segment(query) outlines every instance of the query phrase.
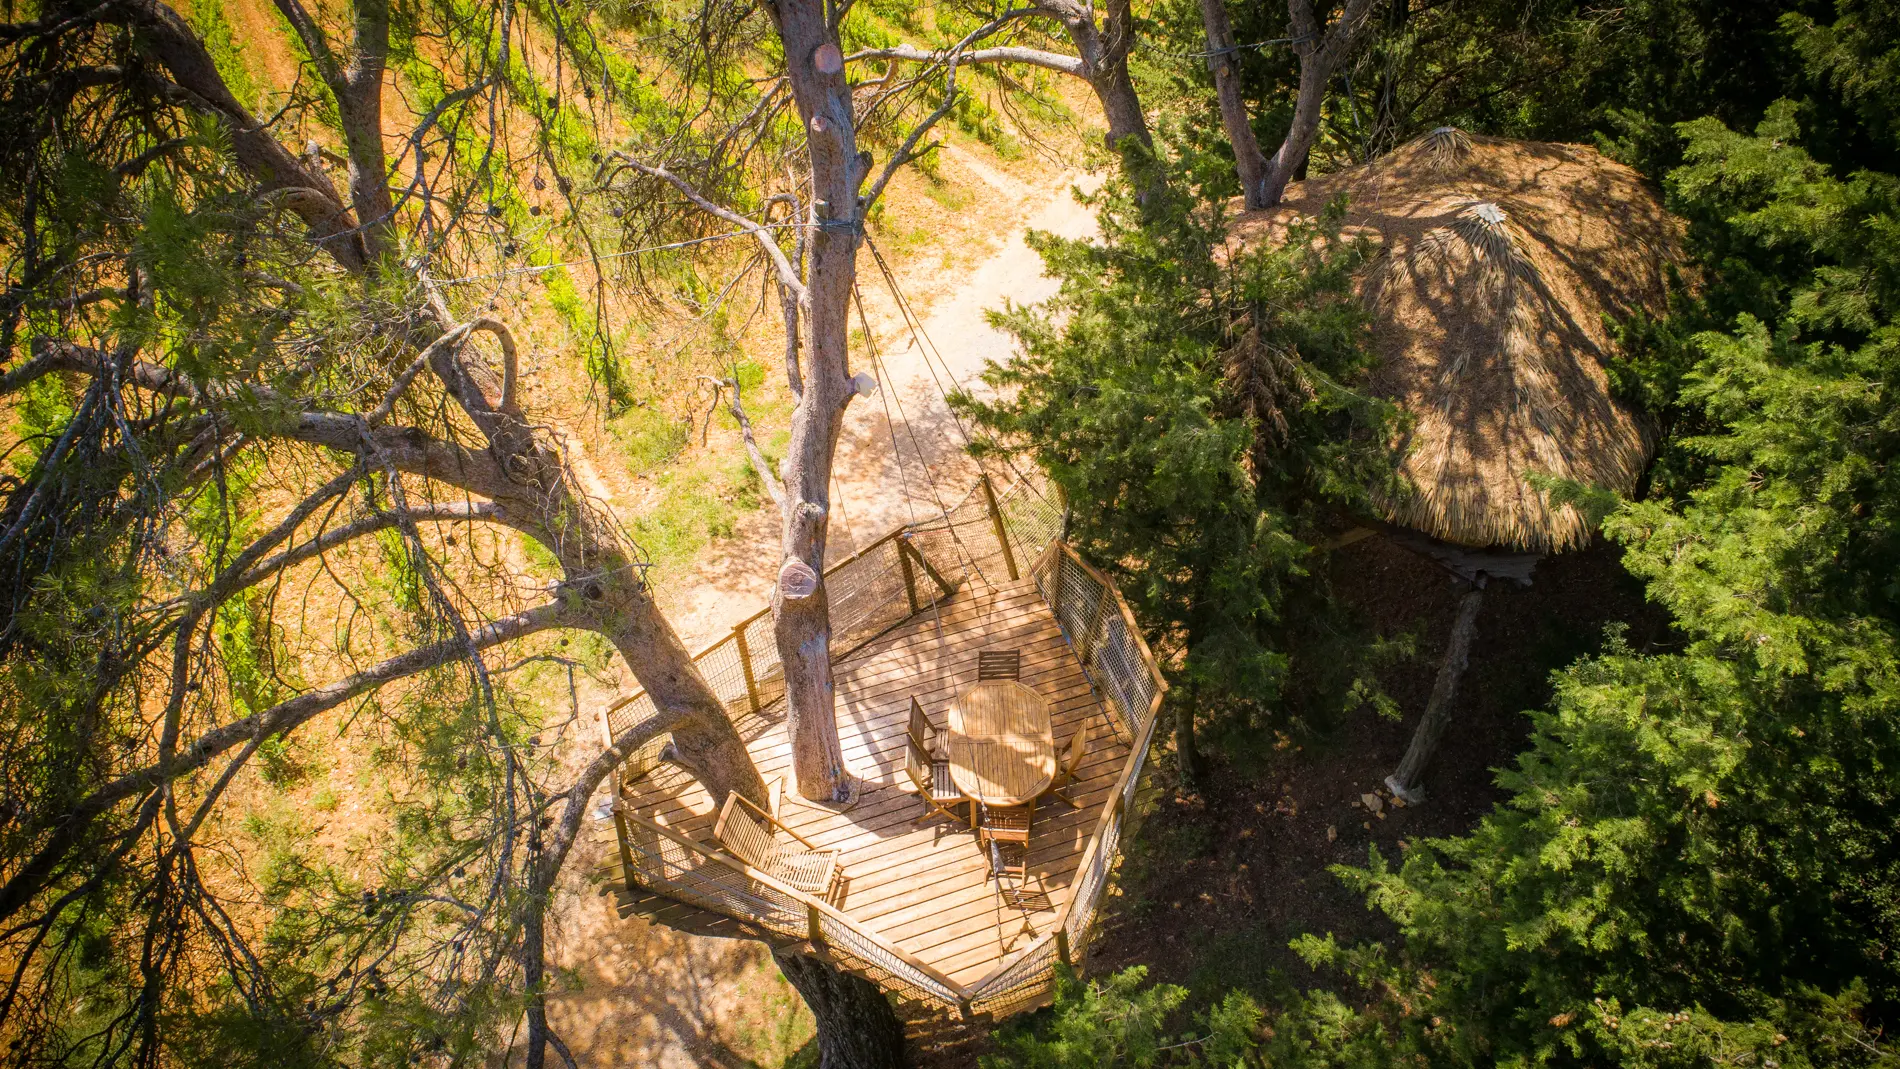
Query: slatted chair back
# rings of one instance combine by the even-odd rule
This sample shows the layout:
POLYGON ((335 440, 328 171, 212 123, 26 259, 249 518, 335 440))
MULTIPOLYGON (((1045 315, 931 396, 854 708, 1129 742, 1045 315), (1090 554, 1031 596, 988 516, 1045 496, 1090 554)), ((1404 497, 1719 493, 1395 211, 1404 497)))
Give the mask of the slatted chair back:
POLYGON ((910 710, 908 728, 908 734, 911 744, 921 749, 927 754, 932 751, 936 736, 936 731, 930 723, 917 699, 913 695, 910 699, 910 710))
POLYGON ((906 749, 905 772, 918 794, 927 798, 931 795, 931 759, 914 738, 907 739, 906 749))
POLYGON ((971 803, 955 785, 950 776, 947 762, 934 760, 915 740, 907 740, 905 766, 905 773, 917 795, 927 805, 927 812, 914 823, 920 823, 940 814, 962 825, 966 819, 949 808, 971 803))
MULTIPOLYGON (((992 839, 988 844, 991 864, 990 875, 994 877, 1007 876, 1021 878, 1027 877, 1027 846, 1023 844, 992 839)), ((1020 900, 1024 895, 1021 888, 1004 888, 1005 900, 1020 900)))
POLYGON ((1019 806, 983 806, 981 821, 982 838, 986 840, 1028 844, 1032 825, 1035 805, 1033 801, 1019 806))
POLYGON ((1073 809, 1079 808, 1078 803, 1066 794, 1066 790, 1079 782, 1079 770, 1087 754, 1089 738, 1088 725, 1085 721, 1077 727, 1059 760, 1057 770, 1042 795, 1073 809))
POLYGON ((1021 657, 1020 650, 997 650, 993 651, 979 651, 978 662, 978 680, 1019 680, 1021 673, 1021 657))
POLYGON ((1056 778, 1056 786, 1066 786, 1076 781, 1079 769, 1086 756, 1089 739, 1088 723, 1084 721, 1075 731, 1065 752, 1060 761, 1056 778))
POLYGON ((763 871, 769 871, 773 852, 773 837, 770 831, 741 805, 734 804, 734 800, 742 801, 736 793, 730 796, 719 817, 715 830, 715 838, 741 860, 763 871))

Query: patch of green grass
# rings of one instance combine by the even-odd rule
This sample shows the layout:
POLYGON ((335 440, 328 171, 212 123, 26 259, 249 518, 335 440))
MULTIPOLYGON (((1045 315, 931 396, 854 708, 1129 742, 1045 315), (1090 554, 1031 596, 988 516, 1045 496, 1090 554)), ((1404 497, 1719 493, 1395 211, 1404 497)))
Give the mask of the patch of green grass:
POLYGON ((261 774, 268 783, 281 789, 291 788, 308 778, 312 771, 311 763, 299 750, 295 744, 281 736, 273 736, 259 744, 257 752, 261 774))
POLYGON ((785 979, 773 970, 774 975, 754 979, 762 994, 757 1015, 748 1013, 737 1022, 735 1047, 754 1065, 776 1069, 801 1069, 806 1066, 816 1067, 815 1021, 807 1008, 785 979))
POLYGON ((686 564, 714 538, 728 536, 733 532, 738 513, 724 492, 728 489, 714 471, 703 468, 690 467, 662 473, 657 480, 660 496, 654 507, 633 523, 634 535, 656 567, 663 569, 686 564))
POLYGON ((538 575, 550 578, 559 578, 562 574, 562 568, 556 556, 538 541, 524 536, 520 540, 524 556, 531 570, 538 575))
POLYGON ((976 195, 974 190, 965 185, 943 181, 932 181, 926 183, 924 191, 929 198, 951 211, 962 211, 975 203, 976 195))
POLYGON ((637 474, 644 474, 674 460, 686 446, 691 431, 687 421, 674 419, 655 405, 646 404, 628 408, 625 412, 609 421, 609 426, 631 471, 637 474))

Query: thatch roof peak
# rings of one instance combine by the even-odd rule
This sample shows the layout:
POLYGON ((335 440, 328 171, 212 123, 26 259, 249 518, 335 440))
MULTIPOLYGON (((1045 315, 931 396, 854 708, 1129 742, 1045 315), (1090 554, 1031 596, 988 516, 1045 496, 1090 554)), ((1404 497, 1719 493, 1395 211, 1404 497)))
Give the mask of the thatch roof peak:
POLYGON ((1293 185, 1282 208, 1238 216, 1233 232, 1243 240, 1273 231, 1293 212, 1313 213, 1342 191, 1349 196, 1348 228, 1378 239, 1383 248, 1360 279, 1382 361, 1374 376, 1374 390, 1400 403, 1411 416, 1401 469, 1410 491, 1382 503, 1390 520, 1449 541, 1544 551, 1574 549, 1589 540, 1588 522, 1569 505, 1554 510, 1526 476, 1537 472, 1625 492, 1633 490, 1651 449, 1641 422, 1612 398, 1604 366, 1615 346, 1605 322, 1664 310, 1666 264, 1680 260, 1679 227, 1638 174, 1586 147, 1480 137, 1447 127, 1432 132, 1376 161, 1293 185))

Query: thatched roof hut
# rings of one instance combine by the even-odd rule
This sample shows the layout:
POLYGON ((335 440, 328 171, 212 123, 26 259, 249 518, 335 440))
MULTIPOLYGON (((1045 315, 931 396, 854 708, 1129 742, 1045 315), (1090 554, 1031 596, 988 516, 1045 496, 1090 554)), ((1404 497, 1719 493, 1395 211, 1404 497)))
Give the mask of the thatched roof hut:
POLYGON ((1401 470, 1411 489, 1383 503, 1391 521, 1458 544, 1550 552, 1579 547, 1589 539, 1588 522, 1570 505, 1554 509, 1525 476, 1541 473, 1626 492, 1632 491, 1651 452, 1645 425, 1612 398, 1604 366, 1614 345, 1605 321, 1664 309, 1666 264, 1680 260, 1679 227, 1636 173, 1584 146, 1509 141, 1444 129, 1370 163, 1293 185, 1282 208, 1239 216, 1233 230, 1241 239, 1270 232, 1292 212, 1315 213, 1342 191, 1350 197, 1348 227, 1376 238, 1383 249, 1361 277, 1381 361, 1373 388, 1411 413, 1401 470))

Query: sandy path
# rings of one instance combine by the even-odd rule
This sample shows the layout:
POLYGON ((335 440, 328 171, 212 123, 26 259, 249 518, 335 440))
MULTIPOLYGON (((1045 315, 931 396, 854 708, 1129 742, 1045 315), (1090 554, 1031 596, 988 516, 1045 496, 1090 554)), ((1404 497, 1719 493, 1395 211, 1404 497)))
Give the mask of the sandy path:
MULTIPOLYGON (((1022 183, 963 153, 958 161, 984 181, 989 201, 1019 205, 997 250, 975 269, 955 275, 899 268, 899 286, 922 317, 928 346, 915 343, 869 255, 861 261, 861 284, 882 355, 879 396, 858 399, 848 411, 837 455, 836 510, 830 552, 835 560, 908 519, 938 510, 933 480, 950 506, 974 483, 975 470, 939 388, 975 387, 985 361, 1009 359, 1013 342, 985 319, 989 310, 1046 299, 1057 291, 1023 236, 1033 228, 1076 238, 1094 233, 1094 217, 1067 192, 1078 176, 1053 173, 1046 182, 1022 183)), ((704 938, 615 916, 608 899, 577 889, 557 904, 554 959, 578 983, 579 992, 554 999, 550 1015, 582 1065, 689 1069, 774 1064, 804 1039, 780 1032, 800 1003, 759 944, 704 938)), ((767 510, 745 518, 734 538, 724 540, 661 598, 690 648, 700 648, 761 606, 779 560, 777 518, 767 510)), ((608 860, 611 830, 597 823, 597 841, 569 869, 586 874, 608 860)))

